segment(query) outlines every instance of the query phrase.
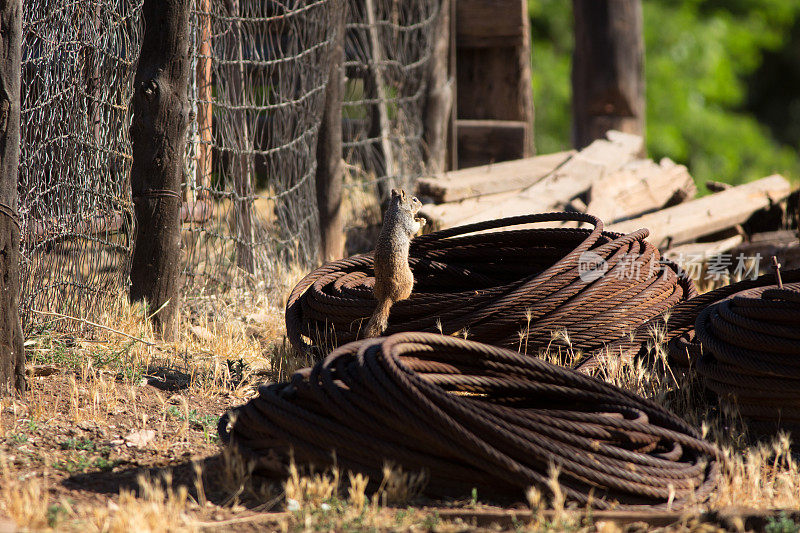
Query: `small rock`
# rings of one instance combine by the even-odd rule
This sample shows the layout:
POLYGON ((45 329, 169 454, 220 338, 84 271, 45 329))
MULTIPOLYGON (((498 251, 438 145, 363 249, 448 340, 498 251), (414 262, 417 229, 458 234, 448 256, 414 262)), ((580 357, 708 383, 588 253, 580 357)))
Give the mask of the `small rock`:
POLYGON ((301 507, 299 503, 296 499, 288 498, 286 501, 286 510, 292 512, 299 511, 301 507))
POLYGON ((124 437, 125 442, 128 447, 141 447, 145 446, 154 439, 156 433, 154 430, 146 429, 141 429, 143 430, 133 431, 124 437))

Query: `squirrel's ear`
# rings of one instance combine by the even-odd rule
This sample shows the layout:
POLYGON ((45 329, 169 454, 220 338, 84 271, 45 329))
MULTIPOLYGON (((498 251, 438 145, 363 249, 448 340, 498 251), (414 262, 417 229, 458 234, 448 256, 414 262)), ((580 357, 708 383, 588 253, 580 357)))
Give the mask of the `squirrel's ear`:
POLYGON ((391 192, 391 196, 393 197, 400 196, 400 191, 397 190, 399 189, 392 189, 391 192))

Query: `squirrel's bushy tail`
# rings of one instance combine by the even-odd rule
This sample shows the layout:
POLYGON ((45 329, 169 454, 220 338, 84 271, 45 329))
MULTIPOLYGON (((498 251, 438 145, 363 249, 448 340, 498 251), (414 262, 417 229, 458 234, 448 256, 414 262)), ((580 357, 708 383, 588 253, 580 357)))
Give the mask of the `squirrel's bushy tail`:
POLYGON ((369 321, 365 330, 365 338, 381 336, 388 326, 388 319, 393 301, 387 298, 378 302, 378 303, 369 321))

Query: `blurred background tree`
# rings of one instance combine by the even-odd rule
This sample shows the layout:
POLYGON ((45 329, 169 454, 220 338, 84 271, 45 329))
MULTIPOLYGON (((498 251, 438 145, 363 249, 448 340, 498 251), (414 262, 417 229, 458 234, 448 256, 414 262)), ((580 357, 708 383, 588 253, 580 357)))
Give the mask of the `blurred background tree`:
MULTIPOLYGON (((800 171, 800 0, 693 0, 682 2, 666 0, 643 0, 646 92, 646 130, 648 154, 657 160, 665 156, 688 166, 698 185, 714 180, 737 184, 778 172, 797 182, 800 171)), ((570 148, 570 73, 573 42, 572 21, 572 3, 561 0, 528 0, 532 37, 532 70, 534 101, 536 107, 535 138, 537 153, 547 153, 570 148)))

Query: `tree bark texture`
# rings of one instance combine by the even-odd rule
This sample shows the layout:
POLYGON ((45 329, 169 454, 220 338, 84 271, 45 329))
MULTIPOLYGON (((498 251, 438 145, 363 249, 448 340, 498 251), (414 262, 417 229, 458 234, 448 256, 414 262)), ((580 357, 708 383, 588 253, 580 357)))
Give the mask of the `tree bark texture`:
POLYGON ((185 159, 185 145, 189 120, 188 91, 189 60, 188 51, 190 0, 145 0, 143 10, 145 33, 134 84, 133 121, 130 132, 133 147, 132 190, 138 227, 132 263, 130 296, 133 301, 146 300, 152 311, 161 309, 154 317, 154 325, 166 340, 174 337, 180 296, 179 278, 181 266, 180 245, 181 182, 185 159))
POLYGON ((573 104, 573 143, 575 148, 582 149, 596 139, 605 138, 605 133, 612 129, 644 136, 645 112, 644 50, 642 30, 642 8, 640 0, 573 0, 575 43, 572 72, 573 104))
MULTIPOLYGON (((337 13, 331 23, 336 23, 336 39, 331 49, 329 78, 325 95, 325 105, 318 138, 316 154, 317 159, 316 182, 316 189, 321 237, 320 259, 324 262, 342 258, 344 253, 344 227, 342 207, 343 189, 342 144, 342 123, 343 71, 345 27, 345 14, 337 13)), ((343 9, 346 9, 346 2, 343 2, 343 9)))
POLYGON ((17 211, 18 196, 17 186, 20 151, 20 110, 22 7, 21 0, 0 1, 0 396, 11 394, 23 395, 25 388, 25 363, 22 331, 19 313, 20 269, 20 226, 17 211))

